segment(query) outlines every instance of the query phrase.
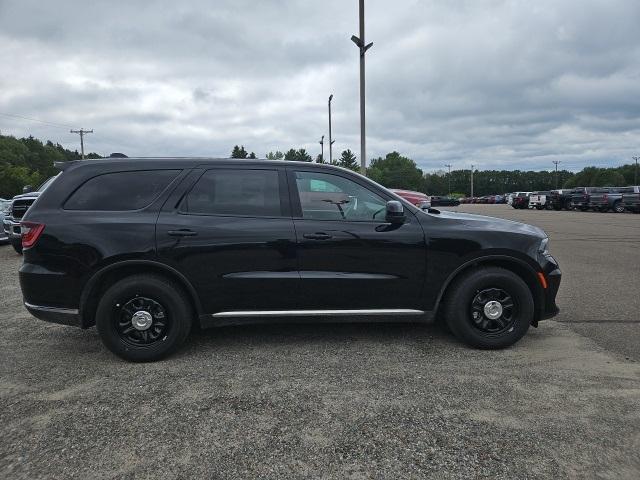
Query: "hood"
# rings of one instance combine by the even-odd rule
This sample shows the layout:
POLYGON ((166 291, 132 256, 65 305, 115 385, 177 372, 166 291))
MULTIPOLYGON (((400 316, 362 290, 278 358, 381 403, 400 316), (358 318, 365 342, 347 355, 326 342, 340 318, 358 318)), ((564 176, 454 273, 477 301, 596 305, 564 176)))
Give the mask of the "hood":
POLYGON ((30 192, 21 194, 14 196, 12 200, 21 199, 33 198, 37 198, 42 192, 38 191, 32 191, 34 192, 30 192))
POLYGON ((490 230, 501 231, 524 234, 545 238, 547 236, 545 232, 538 227, 532 225, 494 217, 473 214, 469 214, 450 211, 442 211, 436 216, 445 220, 453 220, 461 223, 470 228, 476 228, 486 230, 490 230))

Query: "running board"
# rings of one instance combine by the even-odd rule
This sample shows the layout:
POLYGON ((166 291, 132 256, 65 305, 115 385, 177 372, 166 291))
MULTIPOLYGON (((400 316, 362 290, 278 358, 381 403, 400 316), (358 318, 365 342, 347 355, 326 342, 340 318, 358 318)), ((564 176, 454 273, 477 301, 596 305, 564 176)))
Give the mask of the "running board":
POLYGON ((217 318, 257 317, 286 317, 313 316, 336 315, 357 316, 364 315, 368 316, 379 315, 421 315, 425 313, 423 310, 404 309, 352 309, 348 310, 292 310, 246 311, 236 311, 222 312, 211 314, 212 317, 217 318))
POLYGON ((200 323, 203 328, 232 325, 267 323, 313 322, 324 323, 336 323, 338 317, 349 322, 379 322, 408 321, 403 319, 410 317, 419 317, 428 319, 429 313, 421 310, 407 309, 343 309, 317 310, 278 310, 256 311, 228 311, 200 316, 200 323))

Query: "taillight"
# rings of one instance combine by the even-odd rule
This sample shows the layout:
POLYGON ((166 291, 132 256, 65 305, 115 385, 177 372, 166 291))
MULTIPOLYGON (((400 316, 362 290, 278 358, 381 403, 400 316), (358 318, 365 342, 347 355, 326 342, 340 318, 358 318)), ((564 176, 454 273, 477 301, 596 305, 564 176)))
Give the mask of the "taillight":
POLYGON ((32 222, 21 222, 21 230, 22 248, 29 248, 33 246, 37 241, 45 228, 45 224, 38 223, 32 222))

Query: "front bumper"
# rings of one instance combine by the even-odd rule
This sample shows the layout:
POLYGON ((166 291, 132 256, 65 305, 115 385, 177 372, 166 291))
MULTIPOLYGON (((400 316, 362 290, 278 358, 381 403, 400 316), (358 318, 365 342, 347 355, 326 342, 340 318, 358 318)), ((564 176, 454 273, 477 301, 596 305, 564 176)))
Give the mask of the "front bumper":
POLYGON ((21 234, 20 223, 6 217, 3 221, 3 231, 7 236, 9 240, 17 239, 21 239, 21 234))
POLYGON ((560 310, 556 303, 556 298, 559 288, 562 274, 560 268, 556 268, 548 273, 545 273, 545 277, 547 282, 547 288, 544 293, 544 302, 540 316, 540 320, 548 319, 557 315, 560 310))

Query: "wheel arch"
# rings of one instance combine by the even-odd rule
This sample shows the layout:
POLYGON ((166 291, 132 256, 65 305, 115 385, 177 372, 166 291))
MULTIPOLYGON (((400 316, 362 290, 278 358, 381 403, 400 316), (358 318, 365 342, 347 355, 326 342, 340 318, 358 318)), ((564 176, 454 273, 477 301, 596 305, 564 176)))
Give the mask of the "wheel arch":
POLYGON ((517 258, 505 255, 492 255, 476 258, 468 261, 460 266, 450 274, 441 288, 437 298, 434 310, 435 315, 439 315, 444 298, 456 279, 467 272, 477 268, 491 266, 503 268, 512 272, 520 277, 525 283, 531 291, 534 302, 534 318, 532 324, 536 328, 542 315, 542 311, 544 307, 544 291, 538 280, 537 273, 533 267, 524 261, 517 258))
POLYGON ((123 260, 104 267, 93 274, 87 282, 81 294, 79 310, 82 328, 87 328, 95 324, 95 312, 102 292, 117 281, 130 275, 147 273, 164 276, 180 285, 188 296, 197 315, 201 314, 202 310, 198 295, 194 288, 185 276, 175 269, 165 264, 151 260, 123 260))

